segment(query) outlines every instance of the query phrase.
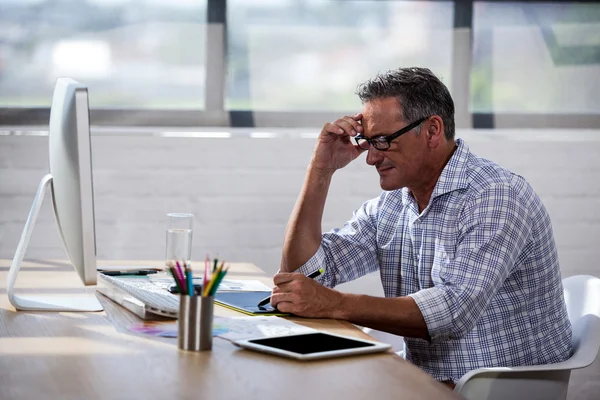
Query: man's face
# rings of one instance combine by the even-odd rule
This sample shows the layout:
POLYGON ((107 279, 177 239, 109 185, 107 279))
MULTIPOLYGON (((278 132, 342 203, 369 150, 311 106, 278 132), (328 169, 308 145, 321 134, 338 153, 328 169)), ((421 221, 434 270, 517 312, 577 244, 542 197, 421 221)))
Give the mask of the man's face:
MULTIPOLYGON (((419 184, 420 172, 429 155, 426 135, 421 134, 417 135, 416 130, 412 130, 391 141, 389 149, 382 151, 378 150, 371 146, 368 151, 366 162, 370 165, 375 166, 380 176, 380 185, 383 190, 393 190, 405 187, 411 188, 419 184)), ((401 114, 397 98, 386 98, 384 99, 377 99, 364 104, 362 112, 363 116, 362 123, 364 130, 364 135, 369 138, 380 136, 388 136, 415 121, 406 121, 401 114)))

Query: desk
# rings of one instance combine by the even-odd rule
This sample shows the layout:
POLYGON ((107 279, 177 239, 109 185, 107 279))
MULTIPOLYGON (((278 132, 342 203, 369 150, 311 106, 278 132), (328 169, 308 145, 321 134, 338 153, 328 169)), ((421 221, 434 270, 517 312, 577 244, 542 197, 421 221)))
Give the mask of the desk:
MULTIPOLYGON (((224 339, 214 338, 212 352, 184 352, 177 349, 176 340, 131 333, 126 328, 127 324, 139 321, 138 317, 97 293, 106 311, 97 313, 73 313, 15 312, 6 295, 5 283, 10 261, 0 259, 0 399, 96 399, 176 399, 342 399, 456 399, 455 394, 409 363, 392 353, 378 354, 309 362, 300 362, 240 349, 224 339)), ((84 288, 74 270, 66 263, 59 261, 30 261, 22 263, 17 287, 20 292, 36 292, 80 295, 86 292, 94 292, 94 287, 84 288)), ((331 332, 369 338, 364 333, 349 323, 340 321, 294 318, 294 322, 331 332)), ((232 264, 228 276, 233 279, 258 279, 272 286, 271 279, 253 264, 232 264)), ((99 262, 99 265, 157 265, 157 262, 137 261, 99 262)), ((237 313, 215 306, 215 315, 230 316, 237 313)))

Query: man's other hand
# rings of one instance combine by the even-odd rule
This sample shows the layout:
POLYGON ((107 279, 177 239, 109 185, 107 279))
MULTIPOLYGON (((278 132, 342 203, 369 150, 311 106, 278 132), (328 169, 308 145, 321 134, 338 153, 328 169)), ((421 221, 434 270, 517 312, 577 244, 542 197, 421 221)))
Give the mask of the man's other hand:
POLYGON ((317 318, 336 318, 341 312, 343 297, 342 293, 326 287, 300 273, 280 273, 275 275, 273 279, 275 286, 272 293, 271 300, 271 304, 282 312, 295 314, 299 316, 317 318))

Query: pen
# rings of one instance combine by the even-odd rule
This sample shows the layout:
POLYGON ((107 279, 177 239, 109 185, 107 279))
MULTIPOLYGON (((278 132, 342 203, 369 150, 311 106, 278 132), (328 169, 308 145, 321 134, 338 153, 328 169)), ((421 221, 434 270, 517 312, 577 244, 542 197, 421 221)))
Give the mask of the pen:
POLYGON ((157 270, 137 270, 133 271, 98 271, 101 273, 105 275, 114 276, 137 275, 144 275, 153 274, 157 273, 157 270))
MULTIPOLYGON (((307 276, 309 278, 313 279, 317 277, 323 273, 325 269, 321 268, 320 269, 315 271, 307 276)), ((271 296, 268 296, 260 301, 257 306, 260 307, 261 307, 269 303, 271 299, 271 296)))

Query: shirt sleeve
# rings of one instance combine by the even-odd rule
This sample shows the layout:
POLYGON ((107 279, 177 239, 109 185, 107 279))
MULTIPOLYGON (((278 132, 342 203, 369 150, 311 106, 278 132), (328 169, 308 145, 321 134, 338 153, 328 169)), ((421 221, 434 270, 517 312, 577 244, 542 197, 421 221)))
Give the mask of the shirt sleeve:
POLYGON ((467 202, 458 218, 459 230, 455 257, 435 265, 432 270, 433 287, 421 290, 410 295, 419 307, 427 326, 431 342, 461 338, 473 328, 483 313, 490 300, 497 292, 511 272, 531 234, 531 225, 528 220, 527 204, 520 198, 516 190, 505 184, 491 187, 483 191, 467 202))
POLYGON ((295 271, 307 275, 323 267, 325 272, 315 279, 325 286, 332 288, 339 284, 356 279, 378 269, 376 237, 377 227, 377 211, 382 198, 375 198, 364 203, 359 209, 355 211, 352 218, 344 224, 342 228, 333 230, 322 235, 321 245, 315 254, 303 265, 295 271))

